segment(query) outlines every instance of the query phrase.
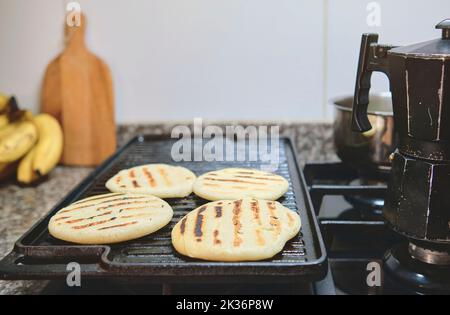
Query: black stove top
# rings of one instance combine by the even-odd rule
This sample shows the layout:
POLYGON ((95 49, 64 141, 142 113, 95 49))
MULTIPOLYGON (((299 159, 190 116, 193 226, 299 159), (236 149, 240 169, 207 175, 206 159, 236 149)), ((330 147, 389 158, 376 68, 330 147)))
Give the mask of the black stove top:
POLYGON ((337 294, 409 294, 450 293, 446 288, 442 290, 439 283, 432 283, 437 279, 447 278, 449 274, 448 268, 434 267, 412 259, 408 251, 408 240, 389 229, 382 217, 382 209, 387 188, 386 183, 388 174, 378 174, 370 176, 362 176, 350 168, 340 163, 312 163, 305 166, 304 172, 326 245, 330 268, 330 272, 337 294))

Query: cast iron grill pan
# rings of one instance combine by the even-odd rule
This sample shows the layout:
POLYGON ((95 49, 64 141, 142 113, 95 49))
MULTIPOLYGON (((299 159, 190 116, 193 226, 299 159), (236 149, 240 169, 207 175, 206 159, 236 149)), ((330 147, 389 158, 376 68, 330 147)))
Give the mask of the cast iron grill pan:
MULTIPOLYGON (((175 139, 150 136, 139 136, 132 140, 98 168, 23 236, 17 242, 12 252, 0 262, 0 277, 4 279, 48 279, 67 276, 67 263, 75 262, 81 265, 82 277, 144 277, 150 280, 163 282, 208 281, 277 281, 318 280, 324 277, 327 267, 324 247, 302 173, 297 162, 291 141, 287 138, 280 138, 279 168, 275 172, 289 180, 289 191, 278 201, 294 211, 298 210, 303 224, 299 235, 287 243, 283 251, 272 259, 256 262, 239 262, 233 263, 201 261, 180 255, 172 248, 170 235, 173 226, 188 212, 208 202, 192 194, 185 198, 167 199, 168 203, 173 207, 174 216, 169 225, 154 234, 129 242, 107 246, 83 246, 67 243, 53 238, 49 233, 47 227, 50 217, 63 207, 79 199, 108 192, 104 186, 105 182, 120 170, 147 163, 167 163, 187 167, 197 175, 227 167, 244 167, 259 168, 263 161, 249 161, 248 146, 246 146, 246 161, 215 161, 211 162, 199 161, 174 162, 170 155, 175 139)), ((230 140, 236 146, 234 140, 230 140)))

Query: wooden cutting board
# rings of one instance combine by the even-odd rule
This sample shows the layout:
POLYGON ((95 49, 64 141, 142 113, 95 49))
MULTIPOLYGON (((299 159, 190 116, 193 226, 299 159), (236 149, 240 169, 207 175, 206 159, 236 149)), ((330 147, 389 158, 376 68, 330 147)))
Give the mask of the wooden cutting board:
POLYGON ((41 105, 41 110, 54 116, 60 121, 64 132, 64 149, 62 159, 63 164, 70 165, 92 166, 101 163, 116 150, 116 129, 114 119, 114 99, 111 73, 108 67, 103 61, 88 50, 85 44, 86 17, 81 16, 81 25, 71 27, 66 24, 65 31, 66 44, 64 51, 48 65, 43 82, 41 105))

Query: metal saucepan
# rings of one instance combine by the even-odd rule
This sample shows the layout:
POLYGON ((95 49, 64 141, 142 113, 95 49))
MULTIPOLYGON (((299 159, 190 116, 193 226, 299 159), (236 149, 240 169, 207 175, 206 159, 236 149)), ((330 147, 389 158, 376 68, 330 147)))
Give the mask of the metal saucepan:
POLYGON ((393 118, 391 94, 389 93, 370 94, 370 101, 368 107, 368 118, 373 128, 363 133, 355 132, 351 130, 353 96, 333 99, 332 102, 335 108, 334 131, 334 143, 338 157, 346 164, 363 173, 368 174, 375 172, 388 172, 390 169, 390 155, 398 145, 394 133, 394 122, 393 118))

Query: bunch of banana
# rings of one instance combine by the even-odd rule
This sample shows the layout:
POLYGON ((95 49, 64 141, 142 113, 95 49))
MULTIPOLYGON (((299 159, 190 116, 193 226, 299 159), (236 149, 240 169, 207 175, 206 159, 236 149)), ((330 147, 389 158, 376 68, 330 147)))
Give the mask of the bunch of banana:
POLYGON ((53 117, 47 114, 41 114, 34 116, 30 111, 20 110, 14 97, 8 97, 0 93, 0 181, 8 178, 13 174, 17 172, 17 177, 18 181, 25 184, 29 184, 48 174, 58 163, 62 154, 63 144, 63 137, 62 130, 57 120, 53 117))
POLYGON ((17 172, 17 177, 18 181, 25 184, 29 184, 46 175, 57 165, 61 157, 63 148, 63 135, 61 127, 57 120, 49 114, 40 114, 31 118, 31 122, 35 125, 39 138, 36 144, 22 159, 19 164, 17 172))
POLYGON ((23 157, 33 146, 36 142, 38 137, 38 133, 37 129, 33 123, 27 119, 28 115, 24 115, 21 119, 11 122, 10 123, 9 117, 6 125, 0 127, 0 181, 9 178, 17 169, 19 159, 23 157))

